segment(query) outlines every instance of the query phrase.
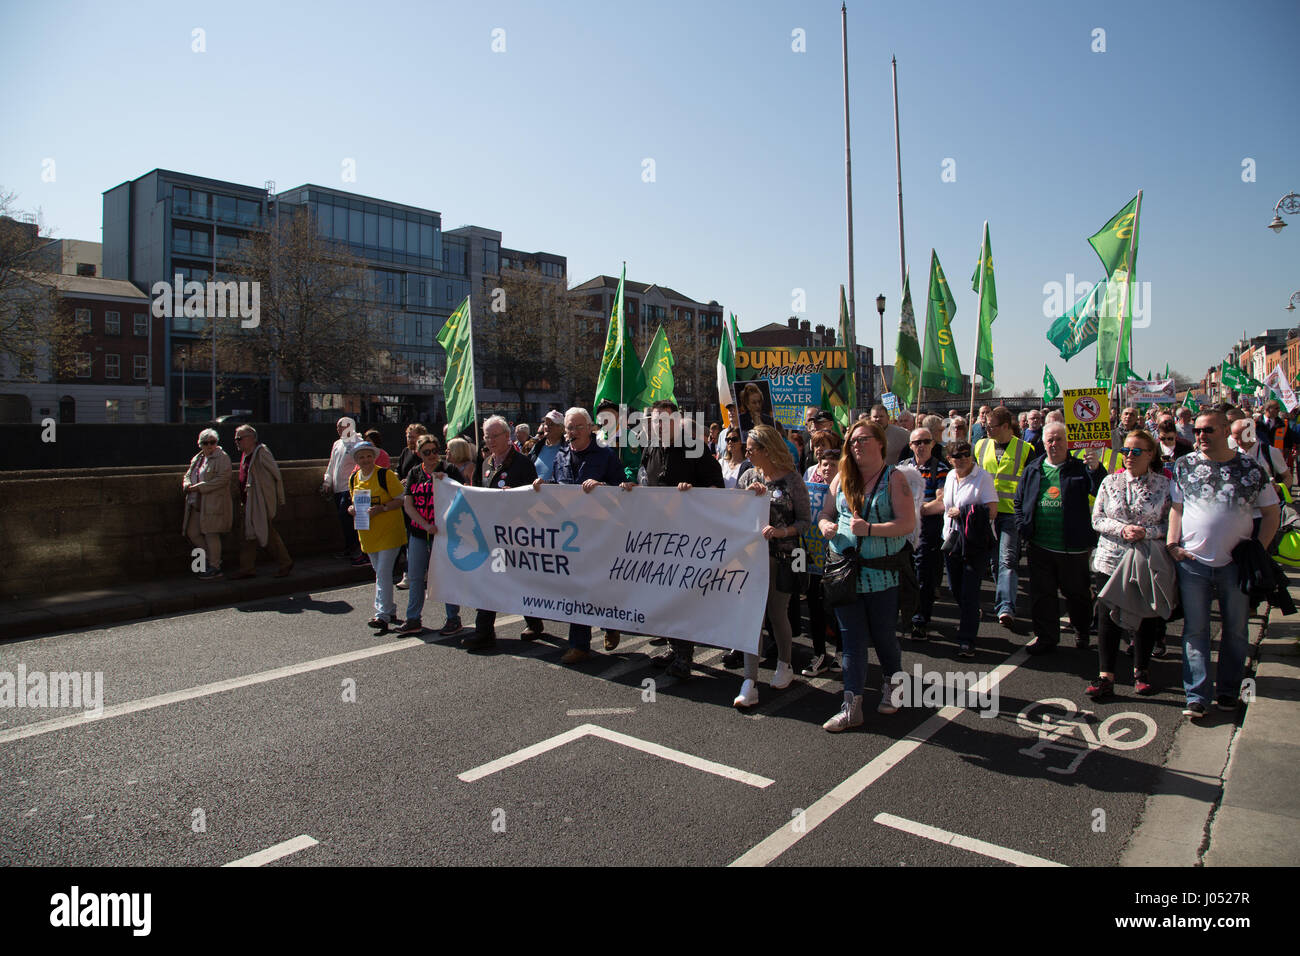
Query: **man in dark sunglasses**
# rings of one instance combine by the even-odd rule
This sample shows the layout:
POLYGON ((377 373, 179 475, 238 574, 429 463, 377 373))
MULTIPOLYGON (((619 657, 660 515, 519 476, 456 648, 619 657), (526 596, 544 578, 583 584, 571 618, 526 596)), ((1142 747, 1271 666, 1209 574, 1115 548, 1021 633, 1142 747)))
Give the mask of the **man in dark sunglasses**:
POLYGON ((1278 496, 1258 463, 1228 446, 1228 419, 1221 411, 1206 411, 1195 420, 1196 451, 1174 462, 1170 496, 1172 503, 1166 538, 1170 557, 1177 563, 1180 594, 1184 611, 1183 644, 1183 672, 1186 703, 1183 714, 1195 720, 1206 716, 1212 696, 1220 710, 1236 711, 1248 647, 1247 626, 1249 600, 1238 584, 1238 567, 1232 551, 1253 536, 1266 546, 1275 535, 1279 522, 1278 496), (1212 681, 1209 672, 1211 603, 1216 591, 1222 616, 1221 645, 1216 680, 1212 681), (1258 527, 1252 517, 1256 508, 1260 513, 1258 527))

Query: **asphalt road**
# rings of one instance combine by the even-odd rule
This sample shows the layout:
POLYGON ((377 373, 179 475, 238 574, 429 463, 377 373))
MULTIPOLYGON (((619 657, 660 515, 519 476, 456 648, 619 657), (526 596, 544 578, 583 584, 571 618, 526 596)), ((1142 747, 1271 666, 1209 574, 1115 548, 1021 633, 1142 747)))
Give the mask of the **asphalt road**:
MULTIPOLYGON (((548 641, 520 643, 518 618, 500 620, 496 653, 467 654, 450 638, 378 638, 366 626, 374 588, 356 587, 0 645, 0 670, 103 672, 105 715, 91 721, 56 709, 0 708, 0 864, 218 866, 308 836, 269 865, 585 864, 974 866, 1048 862, 1068 866, 1117 864, 1182 718, 1176 624, 1170 627, 1170 655, 1152 666, 1161 694, 1138 699, 1126 680, 1113 701, 1094 705, 1081 692, 1097 668, 1096 649, 1029 658, 1017 649, 1029 639, 986 622, 975 661, 957 660, 954 642, 904 643, 904 667, 944 673, 999 670, 996 714, 912 706, 888 717, 874 712, 880 694, 867 692, 865 727, 834 736, 819 729, 842 699, 838 674, 771 691, 763 671, 758 710, 743 714, 730 707, 741 677, 720 667, 721 650, 698 648, 696 677, 676 682, 649 664, 647 638, 627 635, 619 649, 571 669, 556 664, 565 647, 563 625, 548 625, 548 641), (586 725, 598 728, 504 767, 491 763, 586 725), (1067 708, 1034 703, 1053 698, 1070 702, 1067 708), (1037 729, 1044 712, 1059 718, 1037 729)), ((951 636, 956 610, 941 592, 935 622, 951 636)), ((796 644, 796 671, 811 653, 803 641, 796 644)), ((867 686, 881 685, 874 659, 867 686)))

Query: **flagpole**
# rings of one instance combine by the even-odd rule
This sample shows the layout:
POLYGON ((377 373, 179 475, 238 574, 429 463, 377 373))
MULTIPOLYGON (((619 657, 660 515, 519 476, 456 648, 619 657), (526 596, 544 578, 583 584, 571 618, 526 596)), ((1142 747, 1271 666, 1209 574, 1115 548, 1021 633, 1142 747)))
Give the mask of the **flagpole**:
MULTIPOLYGON (((471 368, 471 385, 473 397, 474 423, 474 432, 475 444, 479 453, 483 450, 480 442, 479 419, 479 414, 477 402, 476 369, 471 368)), ((467 299, 467 320, 469 336, 471 360, 472 360, 473 351, 472 294, 467 299)))
MULTIPOLYGON (((846 188, 847 229, 848 241, 848 297, 850 342, 845 344, 850 350, 850 374, 854 376, 856 383, 856 325, 854 271, 850 135, 848 73, 847 58, 847 12, 846 3, 842 2, 842 54, 844 105, 846 188)), ((881 355, 878 359, 878 364, 883 364, 883 332, 882 330, 881 355)), ((854 409, 850 409, 849 418, 852 420, 854 409)))
MULTIPOLYGON (((1115 359, 1112 377, 1113 384, 1116 389, 1116 402, 1120 401, 1120 384, 1118 380, 1118 368, 1123 343, 1125 339, 1125 325, 1129 308, 1129 293, 1133 280, 1131 264, 1134 242, 1130 241, 1126 254, 1126 267, 1128 276, 1126 280, 1121 309, 1121 318, 1120 334, 1116 346, 1115 359)), ((1142 189, 1137 193, 1133 225, 1133 239, 1139 238, 1140 218, 1140 209, 1142 197, 1142 189)), ((1133 355, 1130 326, 1129 330, 1130 352, 1129 364, 1132 369, 1133 355)))
POLYGON ((893 83, 895 139, 899 237, 900 257, 900 282, 906 284, 906 273, 903 207, 901 179, 901 154, 900 145, 896 58, 891 56, 891 64, 893 83))
POLYGON ((974 357, 971 367, 971 386, 970 401, 967 420, 969 428, 974 419, 975 379, 977 372, 982 324, 982 318, 985 290, 988 223, 986 219, 982 236, 979 263, 979 287, 977 311, 977 331, 974 357))

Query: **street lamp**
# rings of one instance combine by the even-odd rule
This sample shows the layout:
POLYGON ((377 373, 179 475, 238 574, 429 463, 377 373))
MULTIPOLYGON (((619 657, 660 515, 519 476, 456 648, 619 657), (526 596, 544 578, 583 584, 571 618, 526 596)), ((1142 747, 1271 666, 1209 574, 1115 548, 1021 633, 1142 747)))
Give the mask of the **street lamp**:
POLYGON ((185 369, 187 357, 187 352, 185 347, 181 346, 179 350, 179 356, 182 374, 181 383, 181 410, 180 417, 182 425, 187 422, 186 409, 186 388, 185 369))
POLYGON ((1300 290, 1291 295, 1288 306, 1286 308, 1287 311, 1295 311, 1297 303, 1300 303, 1300 290))
POLYGON ((1275 217, 1268 227, 1279 234, 1286 224, 1281 217, 1280 213, 1295 214, 1300 213, 1300 194, 1291 192, 1281 198, 1275 207, 1275 217))
POLYGON ((876 305, 880 320, 880 352, 877 360, 877 364, 880 369, 882 384, 882 395, 888 388, 883 372, 884 347, 883 330, 883 321, 886 305, 886 296, 882 293, 876 297, 876 305))

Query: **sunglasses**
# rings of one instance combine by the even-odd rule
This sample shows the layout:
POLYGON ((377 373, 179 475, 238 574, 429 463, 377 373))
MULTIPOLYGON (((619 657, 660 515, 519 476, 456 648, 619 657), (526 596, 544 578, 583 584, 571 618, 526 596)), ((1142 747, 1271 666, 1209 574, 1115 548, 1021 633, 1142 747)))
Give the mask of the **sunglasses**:
POLYGON ((1121 450, 1121 454, 1126 457, 1140 457, 1147 453, 1146 449, 1134 447, 1125 447, 1121 450))
POLYGON ((923 439, 921 440, 915 440, 910 442, 911 445, 929 445, 933 443, 933 439, 923 439))
POLYGON ((438 453, 436 448, 427 447, 420 450, 420 455, 425 456, 435 455, 438 453))
POLYGON ((1200 428, 1193 428, 1194 434, 1212 434, 1216 432, 1216 428, 1212 427, 1202 427, 1200 428))
POLYGON ((201 443, 201 445, 214 445, 218 443, 216 439, 204 439, 201 443))
POLYGON ((950 454, 950 459, 954 461, 971 458, 971 454, 968 452, 959 452, 950 454))
POLYGON ((734 443, 739 443, 740 439, 737 437, 728 437, 725 442, 729 444, 734 443))
POLYGON ((850 442, 851 445, 863 445, 875 439, 871 436, 859 436, 854 438, 850 442))

